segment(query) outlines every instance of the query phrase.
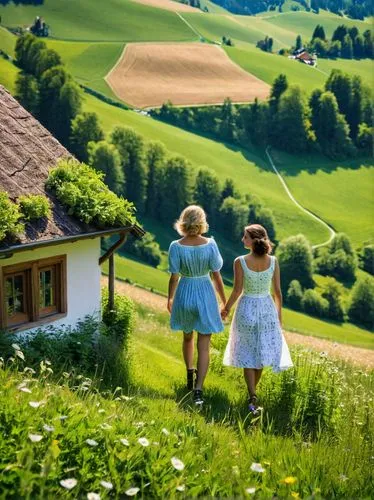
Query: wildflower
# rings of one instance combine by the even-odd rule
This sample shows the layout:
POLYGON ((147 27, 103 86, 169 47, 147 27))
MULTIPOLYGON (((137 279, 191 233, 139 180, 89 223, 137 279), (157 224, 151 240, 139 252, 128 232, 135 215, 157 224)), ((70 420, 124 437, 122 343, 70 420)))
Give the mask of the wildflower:
POLYGON ((121 438, 120 441, 124 446, 130 446, 130 444, 128 440, 124 438, 121 438))
POLYGON ((112 429, 112 426, 106 423, 104 423, 99 426, 104 430, 108 430, 112 429))
POLYGON ((99 414, 104 413, 105 413, 105 409, 99 409, 98 412, 99 414))
POLYGON ((16 356, 22 360, 25 361, 25 357, 22 351, 20 350, 16 350, 15 353, 16 356))
POLYGON ((145 425, 145 423, 141 421, 139 422, 134 423, 134 426, 138 428, 143 428, 145 425))
POLYGON ((111 490, 113 488, 113 484, 110 482, 104 481, 104 480, 99 483, 105 488, 109 490, 111 490))
POLYGON ((176 490, 180 492, 184 492, 185 490, 185 485, 183 484, 184 485, 180 485, 176 487, 176 490))
POLYGON ((170 433, 166 428, 162 428, 161 432, 165 435, 167 436, 171 434, 170 433))
POLYGON ((251 495, 255 493, 256 489, 255 487, 251 487, 249 488, 248 488, 244 491, 248 494, 251 495))
POLYGON ((87 500, 100 500, 100 495, 96 493, 93 492, 89 492, 87 495, 87 500))
POLYGON ((182 471, 185 467, 184 463, 182 461, 175 457, 172 457, 171 460, 171 462, 174 468, 179 471, 182 471))
POLYGON ((91 446, 96 447, 94 446, 98 446, 98 442, 92 439, 86 439, 86 443, 91 446))
POLYGON ((28 436, 31 441, 34 442, 40 442, 43 438, 43 436, 42 435, 34 434, 29 434, 28 436))
POLYGON ((58 417, 55 419, 60 419, 58 420, 63 421, 67 419, 69 417, 65 415, 62 415, 58 417))
POLYGON ((151 443, 155 446, 158 446, 160 443, 156 441, 155 441, 151 443))
POLYGON ((60 485, 66 489, 70 490, 76 486, 77 484, 77 480, 73 478, 69 478, 69 479, 62 480, 60 481, 60 485))
POLYGON ((43 424, 43 429, 47 432, 52 432, 56 429, 52 426, 50 426, 46 424, 44 426, 43 424))
POLYGON ((340 480, 344 482, 348 480, 348 477, 346 475, 342 474, 340 474, 339 477, 340 480))
POLYGON ((265 472, 265 470, 260 463, 252 463, 250 467, 251 470, 255 472, 261 473, 265 472))
POLYGON ((300 498, 299 495, 299 493, 297 492, 292 491, 291 494, 292 497, 295 498, 300 498))
POLYGON ((150 443, 149 442, 146 438, 142 437, 138 439, 138 443, 142 445, 144 447, 150 446, 149 445, 150 443))
POLYGON ((292 485, 296 483, 297 482, 297 478, 292 476, 289 476, 285 478, 286 479, 281 480, 281 482, 287 485, 292 485))
POLYGON ((32 401, 30 401, 29 403, 29 407, 30 406, 33 408, 39 408, 37 407, 41 406, 42 402, 32 401))
POLYGON ((36 373, 34 369, 30 367, 25 367, 23 371, 24 373, 28 373, 32 374, 32 375, 36 373))
POLYGON ((125 494, 128 496, 134 496, 140 491, 139 488, 135 487, 132 487, 125 491, 125 494))
POLYGON ((20 387, 19 385, 18 388, 18 389, 23 392, 31 394, 33 392, 30 389, 25 386, 20 387))

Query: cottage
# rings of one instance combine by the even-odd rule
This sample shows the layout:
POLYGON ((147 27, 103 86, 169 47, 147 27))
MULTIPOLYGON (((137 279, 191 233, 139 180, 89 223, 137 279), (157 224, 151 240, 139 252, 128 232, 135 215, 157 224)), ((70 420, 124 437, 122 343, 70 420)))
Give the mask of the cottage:
POLYGON ((123 227, 99 228, 84 225, 70 216, 52 194, 44 189, 49 170, 59 159, 71 156, 69 152, 31 115, 14 99, 4 87, 0 86, 0 191, 6 191, 13 202, 22 194, 43 194, 49 198, 52 208, 50 217, 26 225, 25 233, 16 241, 0 240, 0 329, 23 330, 29 331, 41 325, 73 325, 86 314, 100 314, 100 265, 105 259, 110 258, 110 297, 113 297, 114 278, 113 253, 125 240, 129 232, 140 238, 145 232, 136 224, 123 227), (100 258, 100 237, 119 234, 119 240, 100 258))

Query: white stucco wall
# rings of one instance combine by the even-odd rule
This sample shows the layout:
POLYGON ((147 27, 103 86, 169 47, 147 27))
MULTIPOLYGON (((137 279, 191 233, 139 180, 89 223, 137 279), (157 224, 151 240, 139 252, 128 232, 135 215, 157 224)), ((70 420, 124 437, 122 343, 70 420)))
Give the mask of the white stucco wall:
MULTIPOLYGON (((73 325, 87 314, 100 314, 100 281, 101 269, 98 262, 100 255, 100 238, 95 238, 53 246, 39 248, 34 250, 16 253, 11 258, 0 261, 0 266, 3 267, 29 261, 61 255, 66 255, 67 279, 67 314, 61 319, 51 322, 52 326, 67 325, 73 325)), ((31 329, 18 332, 14 335, 23 335, 31 333, 31 329)))

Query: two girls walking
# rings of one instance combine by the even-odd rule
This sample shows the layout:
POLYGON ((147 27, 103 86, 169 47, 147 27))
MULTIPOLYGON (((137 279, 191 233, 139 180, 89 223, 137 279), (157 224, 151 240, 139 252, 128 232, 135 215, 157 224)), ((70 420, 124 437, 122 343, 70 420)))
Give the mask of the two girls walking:
POLYGON ((224 262, 214 239, 201 236, 209 230, 205 213, 199 206, 188 206, 181 214, 174 227, 182 237, 171 243, 169 251, 169 270, 171 274, 169 284, 168 309, 171 314, 171 330, 183 331, 183 355, 187 371, 187 388, 193 391, 193 400, 198 406, 203 403, 203 386, 209 365, 209 349, 211 335, 224 331, 222 320, 226 319, 236 301, 240 297, 231 325, 229 338, 224 357, 224 364, 243 368, 249 396, 249 411, 257 413, 257 400, 256 389, 265 366, 271 366, 275 373, 293 366, 281 328, 282 320, 281 313, 282 301, 279 266, 275 257, 271 256, 271 245, 265 229, 256 223, 245 228, 242 240, 244 247, 251 252, 237 258, 234 263, 234 288, 227 302, 220 270, 224 262), (197 373, 193 366, 194 352, 193 331, 198 333, 197 348, 198 352, 197 373), (220 312, 213 283, 222 305, 220 312), (270 293, 273 286, 275 304, 270 293))

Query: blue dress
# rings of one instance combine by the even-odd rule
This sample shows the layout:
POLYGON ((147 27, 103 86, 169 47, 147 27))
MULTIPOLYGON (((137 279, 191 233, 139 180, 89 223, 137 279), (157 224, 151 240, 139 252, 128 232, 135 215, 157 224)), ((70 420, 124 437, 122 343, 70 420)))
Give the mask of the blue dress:
POLYGON ((215 240, 211 238, 207 243, 197 246, 188 246, 180 244, 177 240, 172 242, 169 249, 169 273, 179 273, 181 277, 178 283, 173 303, 170 324, 172 330, 178 330, 187 333, 196 331, 202 334, 219 333, 224 329, 213 284, 208 273, 218 271, 222 268, 223 261, 215 240))

